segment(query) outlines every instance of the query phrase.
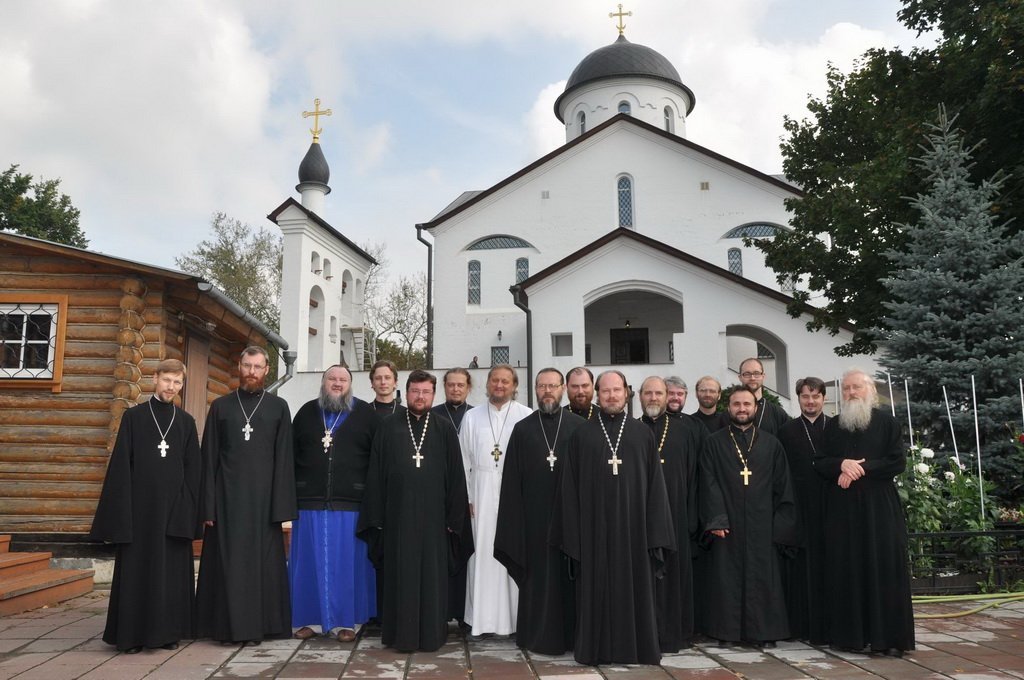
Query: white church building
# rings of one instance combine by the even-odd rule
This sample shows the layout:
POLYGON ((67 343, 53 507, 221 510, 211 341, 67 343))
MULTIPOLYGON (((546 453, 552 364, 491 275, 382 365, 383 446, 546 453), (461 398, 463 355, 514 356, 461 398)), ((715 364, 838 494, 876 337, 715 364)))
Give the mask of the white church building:
MULTIPOLYGON (((586 366, 596 374, 611 367, 622 370, 636 390, 646 375, 677 375, 691 383, 708 373, 727 385, 736 383, 740 360, 752 355, 762 358, 768 374, 765 384, 792 414, 798 412, 792 385, 799 376, 816 375, 830 383, 852 363, 832 350, 851 339, 852 327, 835 336, 806 331, 808 317, 792 318, 786 312, 793 283, 780 285, 758 249, 744 245, 744 237, 767 238, 789 228, 785 200, 801 198, 801 189, 687 140, 685 123, 697 100, 671 63, 654 49, 629 42, 621 33, 616 41, 587 55, 572 73, 553 111, 565 126, 566 144, 486 189, 463 192, 431 220, 414 226, 433 238, 427 255, 444 267, 431 267, 431 363, 437 372, 478 359, 476 382, 482 387, 487 366, 507 362, 519 368, 521 382, 530 384, 538 368, 586 366)), ((345 356, 353 367, 365 353, 362 289, 372 258, 317 216, 329 190, 327 164, 315 141, 300 168, 301 204, 291 198, 269 216, 285 233, 283 301, 281 333, 299 352, 299 380, 282 388, 282 396, 301 391, 305 400, 315 396, 314 374, 345 356)), ((372 398, 368 378, 355 378, 356 396, 372 398)), ((868 356, 856 363, 869 372, 877 367, 868 356)), ((532 389, 520 389, 519 400, 530 404, 532 389)), ((484 397, 480 388, 469 400, 478 404, 484 397)), ((686 410, 697 408, 693 397, 686 410)))

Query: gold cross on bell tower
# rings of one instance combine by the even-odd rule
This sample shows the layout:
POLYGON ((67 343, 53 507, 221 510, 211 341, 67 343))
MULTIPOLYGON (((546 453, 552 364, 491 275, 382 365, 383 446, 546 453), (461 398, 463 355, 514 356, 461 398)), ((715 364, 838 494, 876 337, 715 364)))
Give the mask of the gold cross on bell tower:
POLYGON ((320 99, 317 98, 314 101, 314 112, 306 111, 302 112, 302 118, 314 117, 314 126, 310 130, 313 136, 313 143, 319 144, 319 137, 322 131, 322 130, 319 126, 318 120, 320 116, 331 116, 332 112, 331 109, 320 110, 320 99))
POLYGON ((624 33, 625 25, 623 22, 623 17, 632 16, 632 12, 622 12, 622 4, 618 4, 618 12, 614 13, 609 13, 609 18, 618 18, 617 28, 621 37, 624 33))

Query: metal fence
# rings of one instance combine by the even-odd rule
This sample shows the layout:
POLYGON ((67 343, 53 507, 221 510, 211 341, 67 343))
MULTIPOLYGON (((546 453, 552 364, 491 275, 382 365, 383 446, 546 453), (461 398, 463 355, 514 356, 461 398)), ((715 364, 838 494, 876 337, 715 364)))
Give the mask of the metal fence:
POLYGON ((1024 528, 983 531, 913 533, 909 534, 909 548, 912 577, 912 591, 914 595, 933 594, 963 594, 981 592, 1017 591, 1024 590, 1024 528))

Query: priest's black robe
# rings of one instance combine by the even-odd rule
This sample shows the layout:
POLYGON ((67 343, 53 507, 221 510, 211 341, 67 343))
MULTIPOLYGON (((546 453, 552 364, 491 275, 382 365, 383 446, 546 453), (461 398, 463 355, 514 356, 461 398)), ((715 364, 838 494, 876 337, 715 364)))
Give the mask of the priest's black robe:
POLYGON ((656 581, 655 590, 659 642, 662 653, 674 653, 689 645, 694 631, 694 597, 691 549, 698 536, 697 479, 697 465, 704 441, 708 435, 706 428, 686 414, 664 414, 656 420, 645 415, 640 419, 652 430, 661 462, 675 531, 676 551, 665 554, 665 577, 656 581))
POLYGON ((401 404, 401 400, 397 397, 391 402, 385 403, 375 400, 371 404, 379 419, 382 420, 392 415, 400 415, 405 413, 406 407, 401 404))
POLYGON ((576 582, 575 659, 582 664, 630 663, 659 664, 660 658, 654 597, 655 574, 663 575, 665 551, 675 550, 674 528, 664 480, 653 436, 647 427, 623 413, 611 417, 601 411, 594 418, 578 428, 571 439, 556 497, 556 512, 552 518, 549 540, 573 560, 576 582), (601 427, 603 422, 613 445, 618 439, 620 428, 625 428, 615 457, 601 427), (617 475, 608 460, 620 460, 617 475))
POLYGON ((114 572, 103 640, 121 650, 142 646, 152 648, 193 637, 194 576, 191 540, 195 537, 201 467, 201 457, 196 424, 191 415, 173 405, 154 398, 150 402, 135 406, 123 414, 90 534, 90 538, 116 544, 114 572), (162 440, 153 416, 166 433, 166 456, 161 456, 159 445, 162 440))
POLYGON ((829 617, 828 634, 832 644, 848 649, 913 650, 915 645, 908 562, 908 540, 904 514, 893 478, 906 468, 906 450, 897 421, 887 412, 875 409, 867 430, 854 432, 841 429, 838 418, 830 420, 825 429, 823 446, 814 462, 815 469, 825 482, 825 584, 829 617), (862 465, 866 474, 844 490, 837 484, 842 459, 867 459, 862 465))
MULTIPOLYGON (((467 569, 464 563, 458 571, 449 577, 448 598, 448 620, 455 619, 462 624, 464 619, 467 585, 467 569)), ((454 427, 458 435, 464 415, 474 406, 464 402, 458 406, 446 402, 435 406, 431 409, 431 413, 440 418, 447 419, 454 427)))
POLYGON ((567 559, 558 547, 548 545, 549 520, 555 512, 555 494, 572 433, 586 421, 562 408, 552 415, 535 412, 515 425, 508 443, 502 477, 493 556, 507 569, 519 589, 516 636, 517 646, 542 654, 560 655, 573 646, 574 586, 569 579, 567 559), (554 461, 549 461, 548 442, 554 447, 554 461))
POLYGON ((214 401, 208 414, 202 444, 204 475, 200 520, 213 520, 216 524, 206 528, 197 586, 197 635, 228 643, 291 636, 291 606, 281 523, 297 518, 290 412, 287 403, 277 395, 236 390, 214 401), (242 429, 247 424, 238 399, 251 419, 251 439, 245 441, 242 429))
POLYGON ((775 436, 752 427, 744 432, 732 425, 707 438, 700 460, 701 521, 704 532, 728 528, 729 534, 722 538, 705 533, 710 542, 703 602, 705 609, 703 618, 706 634, 719 640, 761 642, 789 638, 789 633, 781 569, 782 552, 791 552, 798 542, 792 484, 784 450, 775 436), (744 485, 743 467, 730 433, 740 447, 750 472, 749 485, 744 485), (750 437, 756 431, 751 451, 750 437))
POLYGON ((370 557, 376 567, 383 597, 382 644, 403 652, 438 650, 447 639, 448 577, 467 561, 473 550, 471 525, 468 513, 468 496, 460 446, 454 429, 448 421, 431 415, 428 419, 411 416, 412 434, 405 413, 384 419, 375 438, 356 535, 368 543, 370 557), (422 460, 417 468, 413 440, 420 441, 425 426, 427 431, 420 453, 422 460))
POLYGON ((564 408, 565 410, 586 420, 592 420, 600 410, 597 405, 592 403, 591 405, 583 409, 580 409, 571 404, 567 404, 564 408))
POLYGON ((725 413, 717 412, 711 414, 706 414, 699 410, 690 415, 705 426, 709 433, 715 432, 727 426, 729 421, 725 413))
POLYGON ((813 467, 813 458, 823 445, 823 430, 828 418, 822 413, 813 423, 802 416, 791 420, 781 428, 778 437, 784 448, 793 482, 799 535, 802 539, 800 548, 793 559, 783 561, 785 591, 791 636, 819 645, 828 643, 825 624, 824 569, 825 536, 823 524, 824 483, 813 467))
MULTIPOLYGON (((782 407, 762 396, 757 402, 758 409, 754 418, 754 422, 759 431, 777 435, 782 426, 790 420, 789 416, 782 407)), ((729 422, 727 414, 723 414, 723 426, 727 426, 729 422)))

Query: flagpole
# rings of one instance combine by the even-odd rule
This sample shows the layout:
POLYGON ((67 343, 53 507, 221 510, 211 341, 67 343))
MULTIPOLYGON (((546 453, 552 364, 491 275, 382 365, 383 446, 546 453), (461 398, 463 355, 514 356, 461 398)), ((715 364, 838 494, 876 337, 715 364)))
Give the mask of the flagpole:
POLYGON ((886 372, 888 384, 890 401, 892 415, 895 419, 896 413, 895 404, 893 392, 893 388, 891 374, 886 372))
POLYGON ((910 447, 914 448, 914 438, 911 415, 909 391, 909 384, 907 379, 904 380, 905 386, 905 392, 907 411, 908 424, 910 440, 910 447))
POLYGON ((981 459, 980 436, 980 431, 978 421, 978 415, 975 380, 975 376, 972 374, 971 379, 972 393, 977 451, 978 479, 981 513, 981 521, 983 527, 985 522, 984 499, 981 459))
POLYGON ((950 433, 954 450, 954 456, 959 467, 961 464, 957 446, 955 432, 951 415, 947 391, 944 384, 942 388, 944 397, 950 429, 950 433))

